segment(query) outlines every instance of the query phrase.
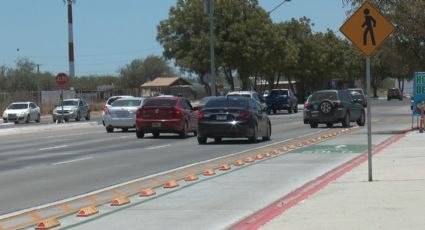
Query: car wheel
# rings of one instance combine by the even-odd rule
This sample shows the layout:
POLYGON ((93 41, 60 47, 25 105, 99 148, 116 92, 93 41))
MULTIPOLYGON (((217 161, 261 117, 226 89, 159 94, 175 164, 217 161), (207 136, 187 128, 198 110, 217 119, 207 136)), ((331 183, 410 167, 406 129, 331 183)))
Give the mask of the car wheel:
POLYGON ((207 140, 207 137, 203 137, 199 136, 197 138, 198 144, 206 144, 207 140))
POLYGON ((266 111, 269 116, 271 113, 271 109, 269 108, 268 107, 266 111))
POLYGON ((70 120, 67 118, 63 118, 63 121, 68 122, 70 120))
POLYGON ((387 98, 387 101, 390 101, 390 98, 387 98))
POLYGON ((30 115, 27 115, 25 122, 25 123, 29 123, 30 121, 30 115))
POLYGON ((267 132, 266 136, 263 136, 262 139, 264 141, 269 141, 271 136, 271 125, 269 122, 267 128, 267 132))
POLYGON ((158 138, 160 136, 160 132, 156 131, 152 132, 152 134, 154 138, 158 138))
POLYGON ((85 118, 86 121, 89 121, 90 119, 90 110, 87 114, 87 116, 85 118))
POLYGON ((124 132, 128 132, 128 128, 122 128, 123 133, 124 132))
POLYGON ((57 120, 55 118, 52 119, 54 124, 55 123, 56 123, 57 120))
POLYGON ((320 103, 320 112, 324 114, 328 114, 332 112, 333 108, 332 102, 328 100, 325 100, 320 103))
POLYGON ((273 114, 276 114, 277 113, 277 109, 273 109, 273 114))
POLYGON ((193 131, 194 136, 196 137, 197 135, 197 131, 193 131))
POLYGON ((39 113, 38 113, 36 121, 38 123, 40 123, 40 117, 41 117, 39 113))
POLYGON ((250 136, 248 140, 249 140, 250 143, 256 143, 258 139, 258 128, 256 124, 255 127, 254 127, 252 136, 250 136))
POLYGON ((298 113, 298 106, 297 104, 294 108, 294 113, 298 113))
POLYGON ((318 123, 316 122, 311 122, 309 123, 311 128, 317 128, 318 127, 318 123))
POLYGON ((136 128, 136 137, 139 138, 139 139, 144 137, 144 131, 142 129, 138 128, 136 128))
POLYGON ((328 128, 332 128, 333 127, 333 123, 326 123, 326 124, 328 128))
POLYGON ((293 110, 291 106, 288 108, 288 113, 291 114, 293 113, 293 110))
POLYGON ((366 112, 362 111, 360 118, 356 121, 358 126, 364 126, 365 124, 365 113, 366 112))
POLYGON ((182 131, 179 133, 180 138, 186 138, 187 137, 188 127, 186 126, 188 126, 186 122, 185 124, 182 131))
POLYGON ((112 127, 106 127, 107 134, 108 133, 110 133, 114 131, 114 128, 112 127))
POLYGON ((77 116, 75 120, 77 121, 80 121, 81 117, 80 113, 78 111, 77 116))
POLYGON ((347 112, 345 116, 343 121, 342 122, 342 126, 345 127, 350 127, 350 114, 347 112))
POLYGON ((221 143, 222 139, 221 137, 217 137, 215 138, 214 139, 216 143, 221 143))

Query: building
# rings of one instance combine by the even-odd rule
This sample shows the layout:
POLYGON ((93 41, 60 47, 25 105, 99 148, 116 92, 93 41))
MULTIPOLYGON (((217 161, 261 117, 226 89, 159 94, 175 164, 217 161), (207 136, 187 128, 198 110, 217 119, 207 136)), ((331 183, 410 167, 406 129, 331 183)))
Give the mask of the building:
POLYGON ((186 80, 180 77, 158 77, 151 81, 145 83, 141 85, 142 90, 141 95, 143 97, 147 97, 167 94, 174 95, 181 95, 185 97, 190 98, 194 97, 194 92, 192 88, 192 84, 186 80))

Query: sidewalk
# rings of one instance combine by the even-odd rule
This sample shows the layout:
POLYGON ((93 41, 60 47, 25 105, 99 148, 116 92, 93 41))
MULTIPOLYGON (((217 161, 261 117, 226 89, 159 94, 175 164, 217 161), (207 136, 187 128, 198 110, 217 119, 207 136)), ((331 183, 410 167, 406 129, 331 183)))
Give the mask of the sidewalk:
POLYGON ((368 182, 368 163, 364 163, 350 171, 316 193, 285 211, 263 226, 261 230, 282 229, 327 229, 374 229, 396 230, 405 229, 425 229, 425 219, 423 215, 425 211, 425 152, 423 146, 425 135, 414 131, 389 146, 373 157, 373 182, 368 182))

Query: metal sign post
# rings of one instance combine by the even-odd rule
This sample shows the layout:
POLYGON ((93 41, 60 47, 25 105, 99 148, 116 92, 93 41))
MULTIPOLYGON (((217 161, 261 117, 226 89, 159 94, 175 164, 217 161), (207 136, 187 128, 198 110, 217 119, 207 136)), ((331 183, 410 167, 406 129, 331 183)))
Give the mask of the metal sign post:
POLYGON ((371 96, 370 81, 371 83, 370 68, 370 57, 374 52, 395 29, 395 28, 377 9, 374 5, 366 1, 364 4, 355 11, 341 27, 340 30, 349 40, 365 54, 366 58, 366 73, 367 95, 367 124, 368 160, 368 177, 369 181, 372 181, 372 158, 371 109, 372 105, 370 100, 371 96))
POLYGON ((371 127, 372 129, 371 120, 371 107, 372 109, 371 100, 371 86, 370 65, 370 57, 366 57, 366 69, 367 99, 367 131, 368 151, 368 180, 371 181, 373 180, 372 175, 372 142, 371 127))

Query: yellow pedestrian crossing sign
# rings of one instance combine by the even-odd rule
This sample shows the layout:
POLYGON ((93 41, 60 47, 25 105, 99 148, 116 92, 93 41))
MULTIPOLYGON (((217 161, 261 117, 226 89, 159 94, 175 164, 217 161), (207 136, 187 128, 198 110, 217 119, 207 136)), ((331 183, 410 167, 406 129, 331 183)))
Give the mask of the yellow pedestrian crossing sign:
POLYGON ((375 7, 375 6, 368 2, 366 2, 341 26, 340 31, 342 33, 356 46, 367 56, 373 55, 373 53, 394 30, 395 28, 390 21, 385 18, 375 7))

